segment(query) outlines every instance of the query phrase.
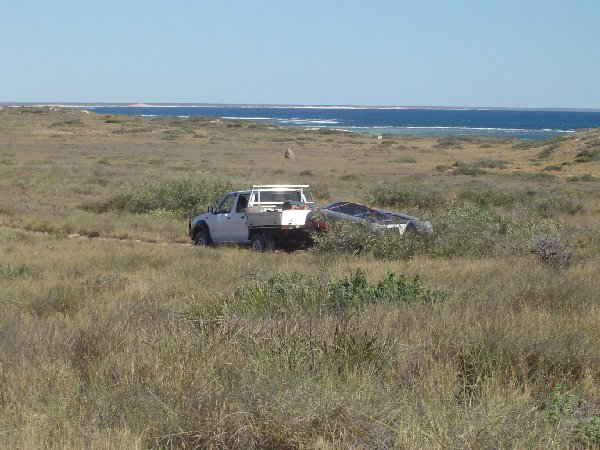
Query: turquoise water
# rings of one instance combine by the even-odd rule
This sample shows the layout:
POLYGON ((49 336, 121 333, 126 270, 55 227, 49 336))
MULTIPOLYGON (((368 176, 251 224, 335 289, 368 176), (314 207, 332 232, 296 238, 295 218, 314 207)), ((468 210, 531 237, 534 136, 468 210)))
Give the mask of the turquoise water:
POLYGON ((491 109, 457 108, 405 108, 401 107, 379 108, 353 107, 218 105, 182 104, 171 105, 155 104, 142 106, 120 105, 78 105, 102 114, 126 114, 140 116, 205 116, 266 122, 284 126, 301 127, 309 129, 331 129, 379 135, 458 136, 486 136, 500 138, 520 138, 534 140, 546 139, 571 133, 582 129, 600 127, 600 111, 578 110, 491 109))

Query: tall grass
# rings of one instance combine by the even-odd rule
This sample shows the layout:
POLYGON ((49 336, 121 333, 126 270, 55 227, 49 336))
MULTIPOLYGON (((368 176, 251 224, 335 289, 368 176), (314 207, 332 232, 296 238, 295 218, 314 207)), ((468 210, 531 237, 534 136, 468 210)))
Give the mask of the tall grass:
MULTIPOLYGON (((600 446, 600 279, 600 236, 597 225, 598 195, 591 184, 563 183, 563 177, 515 176, 492 166, 506 159, 531 175, 531 159, 543 146, 514 150, 511 143, 486 141, 486 177, 466 179, 433 173, 433 168, 459 153, 469 166, 481 156, 481 142, 472 139, 441 141, 446 150, 434 150, 435 140, 399 138, 382 153, 377 139, 331 132, 326 135, 304 131, 228 126, 221 122, 174 119, 140 119, 140 126, 181 128, 176 145, 160 133, 112 133, 129 119, 113 123, 77 111, 0 108, 0 141, 9 164, 0 164, 0 333, 0 444, 5 448, 595 448, 600 446), (277 138, 286 135, 298 142, 309 137, 305 150, 323 198, 358 198, 370 191, 375 205, 411 209, 434 223, 434 234, 374 234, 367 229, 346 224, 317 240, 316 251, 254 253, 237 247, 196 248, 186 243, 186 227, 179 218, 203 208, 230 187, 200 180, 181 181, 179 167, 211 166, 214 176, 233 183, 265 182, 285 164, 285 174, 296 174, 303 168, 284 160, 277 138), (419 161, 405 168, 388 164, 403 144, 414 149, 419 161), (91 197, 102 199, 87 212, 76 207, 91 197), (340 175, 361 173, 358 180, 340 179, 340 175), (189 130, 201 127, 203 138, 197 139, 189 130), (85 126, 63 122, 80 118, 85 126), (143 184, 148 179, 173 180, 143 184), (372 191, 366 187, 387 181, 372 191)), ((597 133, 588 132, 560 143, 549 164, 570 149, 593 149, 597 133)), ((588 161, 584 172, 597 177, 595 161, 588 161)))

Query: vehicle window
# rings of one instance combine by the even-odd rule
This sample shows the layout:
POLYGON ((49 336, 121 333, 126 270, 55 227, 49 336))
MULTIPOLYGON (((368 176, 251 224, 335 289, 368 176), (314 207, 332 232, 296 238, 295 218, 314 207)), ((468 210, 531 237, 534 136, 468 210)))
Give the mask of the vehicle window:
POLYGON ((243 212, 245 211, 248 204, 248 195, 240 195, 238 199, 238 202, 236 208, 236 212, 243 212))
POLYGON ((286 191, 282 192, 268 191, 261 191, 260 194, 260 202, 265 203, 282 203, 286 201, 290 201, 301 202, 301 197, 299 191, 286 191))
POLYGON ((309 203, 313 203, 313 199, 312 194, 309 188, 304 188, 303 190, 304 200, 309 203))
POLYGON ((216 213, 218 214, 229 213, 231 212, 235 198, 235 194, 231 194, 231 195, 226 196, 218 206, 216 213))

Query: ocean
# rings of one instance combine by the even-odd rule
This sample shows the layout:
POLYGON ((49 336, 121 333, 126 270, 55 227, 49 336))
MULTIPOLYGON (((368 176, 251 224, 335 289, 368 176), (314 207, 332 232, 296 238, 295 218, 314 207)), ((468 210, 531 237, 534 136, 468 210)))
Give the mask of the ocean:
POLYGON ((102 114, 124 114, 138 116, 175 116, 180 117, 201 116, 266 122, 282 126, 302 127, 308 129, 329 129, 378 135, 457 136, 482 136, 500 138, 518 138, 532 140, 543 140, 567 134, 583 129, 600 127, 600 110, 557 110, 470 108, 382 107, 378 108, 343 106, 278 106, 175 104, 171 105, 159 104, 138 106, 128 105, 75 105, 102 114))

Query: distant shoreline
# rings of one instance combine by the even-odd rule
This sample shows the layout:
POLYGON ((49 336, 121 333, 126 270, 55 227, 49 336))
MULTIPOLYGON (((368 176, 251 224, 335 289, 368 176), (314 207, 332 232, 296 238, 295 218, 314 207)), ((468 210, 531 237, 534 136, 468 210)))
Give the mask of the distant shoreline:
POLYGON ((368 105, 307 105, 295 104, 239 104, 217 103, 174 103, 118 102, 0 102, 0 106, 50 107, 78 108, 93 107, 125 107, 129 108, 162 107, 167 108, 171 107, 204 108, 223 108, 227 107, 238 108, 266 108, 279 109, 283 108, 296 109, 353 110, 351 109, 367 110, 371 109, 376 110, 449 110, 498 111, 546 111, 569 112, 600 112, 600 108, 550 108, 528 107, 460 106, 430 106, 368 105))

